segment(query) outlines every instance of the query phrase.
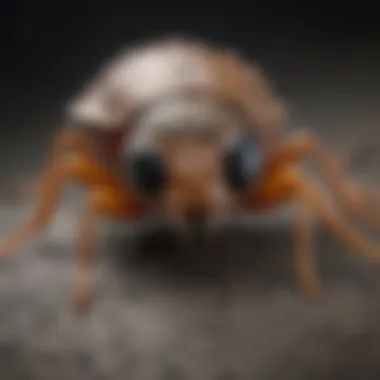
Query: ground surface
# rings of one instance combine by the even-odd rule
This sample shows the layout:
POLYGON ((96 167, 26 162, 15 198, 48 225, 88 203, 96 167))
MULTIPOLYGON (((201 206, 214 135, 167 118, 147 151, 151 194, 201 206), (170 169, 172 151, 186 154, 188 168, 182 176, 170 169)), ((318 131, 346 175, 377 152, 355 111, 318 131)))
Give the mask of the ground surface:
MULTIPOLYGON (((123 379, 216 379, 220 380, 239 379, 281 380, 314 379, 380 379, 380 267, 361 260, 323 230, 317 233, 321 270, 325 286, 325 296, 320 302, 310 303, 300 297, 292 269, 291 225, 280 223, 268 229, 248 225, 243 228, 232 228, 222 252, 206 252, 196 248, 190 258, 177 253, 164 233, 139 228, 139 233, 127 226, 118 233, 111 234, 106 230, 99 236, 96 294, 90 315, 82 318, 75 317, 69 308, 75 264, 75 219, 80 202, 74 191, 73 197, 67 196, 54 222, 45 234, 0 265, 0 379, 50 380, 123 379)), ((296 125, 308 125, 326 138, 334 148, 347 154, 352 175, 374 185, 380 181, 379 94, 375 68, 379 60, 370 51, 347 58, 326 52, 322 55, 305 51, 303 57, 281 55, 282 65, 275 70, 294 111, 296 125), (346 58, 352 63, 345 67, 346 58)), ((17 139, 11 132, 1 153, 3 177, 29 175, 42 158, 43 142, 47 141, 59 102, 43 94, 25 101, 25 112, 15 115, 13 109, 3 110, 2 121, 24 135, 17 139), (41 125, 37 135, 29 132, 41 125)), ((22 201, 5 180, 1 197, 0 230, 3 235, 24 220, 31 206, 31 200, 22 201)))

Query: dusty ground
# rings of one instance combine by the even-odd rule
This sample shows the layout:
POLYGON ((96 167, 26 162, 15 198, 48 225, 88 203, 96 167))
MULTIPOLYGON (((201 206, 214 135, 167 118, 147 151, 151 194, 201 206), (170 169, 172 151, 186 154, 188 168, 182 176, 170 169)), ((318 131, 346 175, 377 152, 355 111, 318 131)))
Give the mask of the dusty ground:
MULTIPOLYGON (((74 316, 69 307, 75 263, 74 249, 76 210, 80 202, 74 190, 71 197, 67 196, 53 224, 45 234, 0 265, 0 379, 50 380, 121 379, 216 379, 220 380, 245 379, 281 380, 314 379, 380 379, 380 267, 361 260, 322 229, 317 234, 321 271, 325 286, 325 297, 318 303, 309 303, 299 296, 292 268, 291 224, 275 223, 270 229, 250 225, 230 229, 223 252, 207 252, 197 248, 190 257, 179 254, 164 231, 123 226, 118 234, 110 227, 99 235, 96 293, 91 314, 81 318, 74 316)), ((296 125, 308 125, 326 138, 334 148, 347 154, 352 175, 371 184, 379 183, 380 155, 380 118, 378 82, 375 68, 379 60, 369 50, 359 58, 353 56, 348 67, 346 59, 332 52, 322 55, 305 51, 303 57, 278 54, 283 66, 274 69, 294 111, 296 125)), ((42 158, 42 141, 46 142, 59 113, 60 101, 26 94, 25 111, 16 115, 12 109, 3 110, 2 122, 13 128, 1 153, 3 177, 29 175, 42 158), (37 136, 29 132, 39 127, 37 136), (15 138, 22 132, 24 138, 15 138)), ((1 201, 0 228, 2 235, 23 221, 31 207, 31 200, 23 201, 14 193, 10 194, 8 182, 4 181, 1 201)))

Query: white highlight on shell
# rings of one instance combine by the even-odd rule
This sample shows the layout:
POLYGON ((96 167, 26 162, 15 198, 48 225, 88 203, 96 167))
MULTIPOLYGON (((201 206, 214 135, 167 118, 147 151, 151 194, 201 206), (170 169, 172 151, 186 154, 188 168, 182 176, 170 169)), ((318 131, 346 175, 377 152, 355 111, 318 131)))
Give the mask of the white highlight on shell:
POLYGON ((166 93, 190 86, 195 87, 205 87, 211 84, 211 76, 206 67, 203 57, 177 43, 163 43, 155 45, 150 45, 133 49, 118 56, 105 67, 93 83, 76 99, 69 106, 69 114, 75 123, 90 124, 107 127, 118 124, 123 121, 132 107, 139 106, 166 93))
POLYGON ((206 86, 210 84, 210 79, 202 58, 178 45, 169 45, 167 46, 158 46, 154 48, 147 48, 134 52, 119 63, 113 72, 112 79, 116 82, 128 92, 135 102, 144 102, 173 90, 190 86, 206 86))
POLYGON ((233 139, 236 134, 240 131, 242 126, 240 120, 232 112, 221 105, 213 101, 207 101, 201 99, 176 98, 160 102, 147 111, 141 118, 129 139, 131 149, 149 147, 162 137, 169 136, 177 137, 186 136, 199 136, 211 132, 219 139, 227 143, 233 139))

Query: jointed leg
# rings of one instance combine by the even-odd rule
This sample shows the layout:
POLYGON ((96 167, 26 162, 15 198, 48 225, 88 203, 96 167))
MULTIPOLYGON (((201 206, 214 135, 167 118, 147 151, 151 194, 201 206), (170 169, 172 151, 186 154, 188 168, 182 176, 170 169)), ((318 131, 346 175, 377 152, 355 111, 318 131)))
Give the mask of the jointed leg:
POLYGON ((77 244, 77 256, 78 260, 77 267, 77 272, 75 280, 74 295, 74 306, 77 311, 85 311, 89 305, 93 288, 94 268, 93 262, 95 250, 95 229, 96 219, 98 215, 93 197, 90 195, 87 199, 80 219, 78 228, 79 230, 77 244))
POLYGON ((337 209, 323 196, 323 192, 310 180, 300 175, 296 175, 293 179, 295 195, 296 200, 300 200, 304 202, 316 216, 320 217, 326 226, 351 248, 356 252, 369 259, 380 262, 380 244, 375 243, 366 238, 363 234, 356 229, 350 226, 339 213, 337 209))
POLYGON ((315 243, 314 238, 314 227, 312 217, 312 213, 306 199, 300 194, 297 204, 297 211, 295 216, 294 231, 295 255, 295 264, 296 274, 303 294, 308 298, 313 299, 319 297, 322 291, 322 287, 317 267, 315 243))
POLYGON ((287 162, 296 162, 305 157, 310 157, 321 171, 331 189, 336 197, 338 201, 340 201, 347 211, 359 218, 364 222, 372 226, 380 226, 380 213, 376 213, 373 206, 371 207, 370 203, 371 197, 373 200, 373 193, 360 188, 346 177, 341 164, 338 160, 317 137, 310 133, 302 132, 297 134, 278 149, 270 159, 269 170, 276 170, 282 165, 287 162))
POLYGON ((275 172, 269 173, 264 173, 261 179, 254 188, 250 198, 246 202, 244 206, 249 210, 264 209, 278 205, 285 201, 294 201, 298 207, 294 226, 295 260, 296 273, 303 293, 310 298, 314 298, 322 292, 317 269, 314 248, 312 222, 311 217, 317 217, 352 250, 366 258, 380 263, 380 244, 371 241, 359 231, 351 226, 341 215, 338 210, 311 179, 298 170, 296 166, 285 165, 283 168, 279 166, 275 172))
POLYGON ((101 165, 96 160, 96 147, 92 145, 92 141, 79 133, 70 132, 60 136, 57 140, 46 172, 42 182, 41 191, 36 209, 32 216, 26 224, 1 242, 0 255, 4 256, 17 248, 43 229, 50 220, 60 195, 65 180, 71 177, 84 183, 88 191, 87 200, 79 224, 78 249, 78 266, 75 280, 74 303, 77 311, 84 311, 88 306, 91 298, 93 277, 94 239, 94 230, 96 219, 99 215, 122 218, 140 215, 144 209, 139 206, 120 182, 101 165), (74 156, 66 155, 72 151, 74 156))
POLYGON ((49 159, 48 167, 42 178, 40 192, 35 210, 29 220, 20 228, 4 239, 0 240, 0 257, 4 257, 17 249, 24 243, 38 233, 45 227, 52 217, 55 208, 59 199, 63 185, 69 173, 65 164, 65 154, 72 150, 89 153, 92 152, 94 148, 91 140, 79 133, 71 132, 60 134, 55 142, 51 156, 49 159))
POLYGON ((79 229, 77 244, 78 263, 74 291, 74 306, 77 312, 85 312, 89 306, 92 297, 94 273, 94 263, 93 265, 95 250, 95 227, 97 219, 101 216, 117 217, 118 218, 135 217, 141 215, 142 209, 137 209, 132 199, 128 197, 124 191, 110 187, 94 187, 89 191, 79 223, 78 229, 79 229))

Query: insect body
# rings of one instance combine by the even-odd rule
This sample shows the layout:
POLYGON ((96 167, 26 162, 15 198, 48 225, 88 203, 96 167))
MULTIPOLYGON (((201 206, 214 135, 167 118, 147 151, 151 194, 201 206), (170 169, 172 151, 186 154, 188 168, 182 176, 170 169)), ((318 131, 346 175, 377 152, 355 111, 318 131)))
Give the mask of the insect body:
POLYGON ((133 219, 144 217, 154 209, 161 209, 182 233, 186 228, 187 217, 194 212, 204 215, 209 229, 213 229, 238 209, 250 212, 269 209, 285 202, 294 201, 298 206, 295 224, 296 271, 303 293, 312 297, 319 295, 321 288, 315 262, 310 214, 320 216, 327 226, 358 251, 376 260, 380 259, 379 247, 346 224, 334 207, 329 205, 320 191, 297 167, 301 159, 310 156, 322 171, 338 198, 349 211, 364 218, 372 217, 364 206, 364 195, 344 179, 342 172, 322 143, 313 135, 302 133, 282 142, 280 137, 284 123, 283 105, 270 89, 258 70, 233 54, 193 42, 181 40, 159 42, 136 48, 121 54, 108 64, 71 104, 68 113, 75 128, 65 130, 57 136, 41 185, 41 191, 35 211, 27 223, 1 242, 0 255, 5 256, 18 248, 47 225, 51 218, 63 184, 70 178, 80 182, 87 191, 78 231, 78 270, 75 288, 75 306, 82 311, 91 298, 95 226, 98 217, 133 219))

